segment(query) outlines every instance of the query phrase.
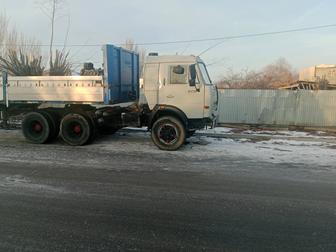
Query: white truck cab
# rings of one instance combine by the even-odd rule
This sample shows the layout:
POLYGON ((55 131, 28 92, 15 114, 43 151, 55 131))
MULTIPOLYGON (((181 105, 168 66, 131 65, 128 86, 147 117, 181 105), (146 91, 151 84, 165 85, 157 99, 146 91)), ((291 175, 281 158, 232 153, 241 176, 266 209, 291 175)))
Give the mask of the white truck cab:
POLYGON ((145 98, 145 102, 151 112, 154 124, 160 117, 165 117, 166 124, 161 127, 151 127, 153 141, 162 149, 166 149, 168 142, 168 150, 170 142, 172 149, 176 148, 184 140, 178 141, 178 137, 185 134, 178 131, 180 131, 176 125, 167 119, 172 118, 179 120, 184 125, 186 138, 191 135, 198 129, 202 129, 207 125, 214 125, 217 114, 218 96, 216 86, 212 84, 205 64, 198 56, 181 56, 177 55, 169 56, 160 56, 153 54, 147 57, 144 66, 141 88, 145 98), (170 131, 172 136, 166 136, 170 131), (163 144, 161 147, 160 142, 163 144))

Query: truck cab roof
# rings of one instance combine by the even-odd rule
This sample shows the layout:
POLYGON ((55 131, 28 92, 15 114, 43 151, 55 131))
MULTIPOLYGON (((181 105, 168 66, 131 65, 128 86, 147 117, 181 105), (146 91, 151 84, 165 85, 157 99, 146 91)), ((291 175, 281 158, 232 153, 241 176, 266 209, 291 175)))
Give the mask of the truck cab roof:
POLYGON ((198 56, 190 55, 163 55, 161 56, 147 56, 145 62, 145 63, 149 64, 158 63, 190 63, 201 62, 201 60, 198 56))

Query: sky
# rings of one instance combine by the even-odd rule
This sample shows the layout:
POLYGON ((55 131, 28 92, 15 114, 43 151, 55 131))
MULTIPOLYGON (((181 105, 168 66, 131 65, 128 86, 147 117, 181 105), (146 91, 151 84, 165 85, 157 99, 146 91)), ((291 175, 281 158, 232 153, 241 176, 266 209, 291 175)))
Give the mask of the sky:
MULTIPOLYGON (((63 0, 65 2, 57 14, 55 44, 63 44, 68 30, 67 45, 86 45, 121 44, 130 38, 139 43, 158 42, 212 38, 295 29, 323 25, 336 24, 335 13, 336 1, 288 0, 276 1, 256 0, 252 1, 212 0, 165 0, 97 0, 93 1, 75 0, 63 0)), ((207 64, 213 79, 218 80, 230 69, 237 71, 244 69, 257 70, 284 57, 296 70, 319 64, 336 64, 336 26, 325 29, 269 36, 228 40, 208 51, 200 56, 207 64)), ((40 0, 1 0, 0 11, 6 14, 10 18, 11 24, 28 36, 36 38, 43 44, 48 44, 50 35, 50 21, 41 8, 40 0)), ((161 54, 189 54, 198 55, 208 48, 218 43, 218 40, 201 42, 155 45, 147 45, 142 47, 148 52, 157 52, 161 54)), ((93 61, 98 67, 102 60, 101 46, 68 47, 73 61, 78 64, 88 61, 93 61)))

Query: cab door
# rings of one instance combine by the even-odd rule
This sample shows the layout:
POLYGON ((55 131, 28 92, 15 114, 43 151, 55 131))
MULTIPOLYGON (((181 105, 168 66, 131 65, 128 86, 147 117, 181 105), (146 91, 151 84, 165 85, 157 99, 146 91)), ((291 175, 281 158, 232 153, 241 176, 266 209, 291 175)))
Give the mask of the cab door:
POLYGON ((191 74, 190 67, 195 65, 185 64, 186 63, 178 64, 171 64, 168 63, 160 65, 160 74, 159 103, 163 105, 167 105, 175 107, 179 109, 184 112, 189 119, 199 119, 204 117, 204 106, 205 92, 204 85, 201 85, 198 77, 196 75, 196 82, 192 83, 190 80, 191 78, 191 74))

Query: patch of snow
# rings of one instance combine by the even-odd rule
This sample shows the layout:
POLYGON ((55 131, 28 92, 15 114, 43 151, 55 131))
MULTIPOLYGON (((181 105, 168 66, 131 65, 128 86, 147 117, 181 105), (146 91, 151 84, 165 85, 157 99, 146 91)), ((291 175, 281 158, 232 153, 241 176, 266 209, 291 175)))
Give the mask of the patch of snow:
MULTIPOLYGON (((336 144, 329 143, 321 141, 304 141, 285 139, 276 139, 256 141, 245 138, 234 139, 222 138, 214 138, 202 136, 200 137, 193 137, 188 140, 189 143, 180 150, 175 152, 169 152, 170 155, 182 156, 189 158, 225 158, 225 156, 237 158, 244 158, 256 161, 264 161, 272 163, 286 163, 315 164, 319 166, 327 166, 336 168, 336 152, 335 148, 336 144)), ((140 152, 144 155, 167 154, 167 152, 159 150, 150 140, 150 136, 147 131, 142 133, 128 133, 124 135, 115 136, 114 140, 110 139, 105 139, 94 145, 96 149, 126 152, 140 152)))
MULTIPOLYGON (((71 147, 62 145, 61 143, 57 144, 41 146, 27 144, 21 135, 18 131, 1 131, 0 146, 2 153, 0 161, 4 163, 15 161, 18 162, 34 164, 34 163, 49 164, 71 165, 72 164, 67 153, 72 153, 75 149, 80 152, 93 151, 108 155, 113 152, 118 153, 136 153, 142 155, 154 155, 158 154, 184 157, 187 159, 195 158, 202 159, 212 158, 223 159, 229 157, 252 160, 256 162, 261 161, 265 161, 273 163, 291 163, 315 165, 318 167, 330 167, 336 170, 336 140, 327 140, 323 138, 294 139, 289 137, 275 138, 271 135, 267 137, 254 137, 251 139, 245 136, 228 138, 214 138, 203 136, 197 136, 187 139, 189 143, 182 147, 181 150, 174 152, 167 152, 159 150, 152 142, 150 138, 150 133, 145 131, 127 132, 121 132, 111 136, 105 136, 98 139, 91 145, 80 147, 71 147), (25 147, 19 148, 15 147, 21 145, 25 147), (23 151, 26 149, 30 151, 23 151)), ((24 178, 4 178, 0 177, 0 187, 10 185, 11 188, 19 186, 39 188, 41 185, 34 185, 24 178)), ((101 155, 102 158, 98 160, 89 158, 83 160, 83 166, 95 166, 97 162, 101 165, 110 165, 109 161, 103 159, 104 155, 101 155)), ((230 128, 224 128, 223 131, 229 132, 230 128)), ((132 162, 138 162, 135 158, 132 162)), ((77 163, 76 159, 73 163, 77 163)))
MULTIPOLYGON (((305 138, 328 139, 335 139, 336 141, 336 136, 331 135, 326 132, 321 131, 311 132, 300 131, 282 130, 241 130, 238 134, 244 135, 269 136, 283 137, 294 138, 305 138)), ((197 131, 202 133, 219 134, 233 134, 238 130, 239 132, 239 128, 234 129, 234 128, 221 127, 217 127, 213 129, 212 129, 197 131)))
POLYGON ((258 161, 265 161, 273 163, 292 163, 315 164, 321 166, 328 166, 336 168, 336 151, 332 148, 334 145, 328 143, 287 140, 275 140, 256 142, 252 142, 247 139, 241 139, 237 140, 229 139, 220 139, 206 138, 210 143, 206 146, 193 146, 194 151, 192 155, 201 155, 205 153, 208 156, 225 156, 242 157, 258 161))
POLYGON ((221 127, 217 127, 213 129, 206 129, 198 131, 196 131, 202 133, 219 134, 233 134, 233 128, 221 127))
POLYGON ((1 175, 3 176, 0 176, 0 188, 8 190, 17 189, 28 189, 41 192, 49 192, 60 193, 64 193, 64 190, 61 188, 59 188, 52 186, 42 184, 38 184, 34 183, 29 179, 20 175, 5 176, 1 175))
POLYGON ((263 136, 279 136, 295 138, 302 138, 306 137, 313 138, 317 138, 322 139, 320 138, 327 139, 336 139, 336 137, 334 136, 329 135, 325 132, 320 131, 316 132, 310 132, 282 130, 280 131, 271 131, 265 130, 261 131, 245 130, 247 131, 243 131, 242 134, 247 134, 263 136))

